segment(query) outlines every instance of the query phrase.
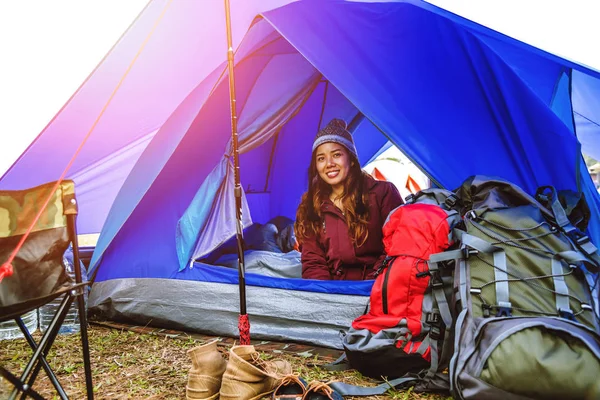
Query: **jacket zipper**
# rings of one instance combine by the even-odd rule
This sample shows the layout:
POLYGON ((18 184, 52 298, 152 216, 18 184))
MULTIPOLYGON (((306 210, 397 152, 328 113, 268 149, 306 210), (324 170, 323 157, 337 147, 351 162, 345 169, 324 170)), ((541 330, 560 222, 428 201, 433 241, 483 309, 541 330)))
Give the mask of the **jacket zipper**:
POLYGON ((382 287, 382 302, 383 312, 384 314, 388 314, 388 304, 387 293, 388 281, 391 268, 394 261, 395 260, 390 260, 386 270, 382 287))

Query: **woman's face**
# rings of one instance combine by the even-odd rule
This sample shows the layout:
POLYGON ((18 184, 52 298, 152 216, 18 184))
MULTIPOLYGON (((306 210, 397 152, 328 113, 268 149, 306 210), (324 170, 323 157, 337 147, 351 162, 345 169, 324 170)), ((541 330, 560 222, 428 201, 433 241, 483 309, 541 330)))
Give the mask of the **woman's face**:
POLYGON ((331 142, 321 144, 316 150, 315 155, 316 167, 320 177, 335 190, 336 189, 341 189, 345 180, 349 175, 351 164, 349 153, 347 149, 343 145, 331 142))

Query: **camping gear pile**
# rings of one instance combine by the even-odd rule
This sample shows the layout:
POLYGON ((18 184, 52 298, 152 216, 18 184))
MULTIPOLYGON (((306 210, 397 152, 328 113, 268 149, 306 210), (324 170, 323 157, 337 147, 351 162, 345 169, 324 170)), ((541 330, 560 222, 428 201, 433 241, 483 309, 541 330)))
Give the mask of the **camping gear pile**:
POLYGON ((192 366, 188 374, 188 383, 186 387, 186 400, 211 400, 219 398, 226 400, 257 400, 271 394, 273 399, 278 400, 292 399, 311 400, 342 400, 341 396, 325 383, 316 381, 308 383, 303 379, 292 373, 291 365, 285 360, 264 361, 252 345, 235 345, 230 348, 227 362, 217 348, 217 340, 201 345, 187 351, 192 361, 192 366))
MULTIPOLYGON (((233 346, 227 365, 216 349, 216 342, 188 351, 194 363, 189 376, 188 399, 207 399, 206 391, 227 398, 253 398, 273 393, 274 398, 309 398, 314 391, 330 398, 384 394, 391 386, 400 388, 411 386, 418 392, 449 392, 457 399, 497 398, 516 399, 584 399, 600 397, 600 330, 597 299, 600 256, 585 234, 590 215, 585 200, 568 192, 557 192, 551 187, 540 187, 534 198, 509 181, 482 176, 469 177, 455 192, 442 189, 425 189, 408 198, 406 203, 391 212, 383 228, 387 257, 379 270, 371 292, 368 312, 354 320, 350 329, 341 334, 347 365, 370 377, 384 379, 385 383, 375 387, 359 387, 338 382, 313 382, 309 385, 282 363, 276 368, 262 361, 251 346, 233 346), (242 384, 245 374, 228 370, 232 367, 253 370, 252 385, 242 384), (236 364, 230 360, 240 360, 238 353, 247 355, 236 364), (249 393, 238 392, 239 387, 245 387, 249 393)), ((325 365, 336 370, 340 365, 325 365)))
MULTIPOLYGON (((391 213, 384 227, 386 250, 389 256, 373 286, 369 312, 355 320, 342 338, 349 364, 367 376, 399 378, 390 382, 395 385, 414 385, 417 391, 450 391, 458 399, 494 398, 513 399, 577 399, 600 398, 600 346, 597 284, 600 261, 597 250, 585 234, 587 207, 582 200, 565 212, 569 196, 562 196, 562 203, 553 187, 541 187, 535 199, 515 185, 500 179, 475 176, 466 180, 455 193, 437 189, 425 190, 391 213)), ((375 394, 380 389, 349 390, 347 385, 333 384, 343 394, 375 394)))

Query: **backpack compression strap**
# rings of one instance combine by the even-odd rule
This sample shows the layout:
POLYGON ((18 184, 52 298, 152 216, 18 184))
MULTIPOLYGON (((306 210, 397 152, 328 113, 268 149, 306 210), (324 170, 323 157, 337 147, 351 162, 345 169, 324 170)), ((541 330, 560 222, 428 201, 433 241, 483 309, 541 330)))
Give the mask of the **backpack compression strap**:
POLYGON ((555 188, 551 186, 544 186, 539 188, 536 194, 536 198, 545 197, 549 202, 556 221, 559 226, 574 243, 574 245, 582 251, 595 265, 596 273, 600 268, 600 256, 596 247, 590 240, 588 236, 583 233, 573 226, 568 218, 567 214, 558 198, 555 188), (549 197, 542 192, 547 190, 551 193, 549 197))
MULTIPOLYGON (((444 261, 457 260, 464 257, 462 250, 454 250, 430 255, 429 260, 427 263, 430 275, 430 283, 432 288, 432 292, 437 308, 445 329, 444 342, 444 348, 450 336, 449 330, 452 325, 452 317, 444 289, 444 285, 439 272, 439 263, 444 261)), ((432 379, 438 371, 440 359, 440 355, 438 341, 441 336, 441 323, 433 321, 428 321, 430 325, 430 331, 425 340, 429 341, 431 361, 430 362, 430 367, 426 375, 426 379, 432 379)))

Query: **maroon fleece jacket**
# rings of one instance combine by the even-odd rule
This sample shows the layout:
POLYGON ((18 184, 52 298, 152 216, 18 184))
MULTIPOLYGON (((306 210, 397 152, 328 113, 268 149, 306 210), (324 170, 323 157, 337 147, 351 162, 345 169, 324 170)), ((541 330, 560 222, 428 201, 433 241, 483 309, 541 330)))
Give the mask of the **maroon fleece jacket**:
POLYGON ((397 189, 391 182, 377 181, 370 177, 366 177, 369 194, 369 211, 368 238, 362 246, 356 247, 350 238, 346 221, 341 211, 328 199, 321 205, 321 212, 323 216, 323 230, 319 235, 315 235, 305 239, 301 246, 302 276, 305 279, 332 280, 356 280, 373 279, 373 274, 385 257, 384 249, 382 241, 382 227, 388 215, 392 210, 401 205, 403 201, 397 189))

